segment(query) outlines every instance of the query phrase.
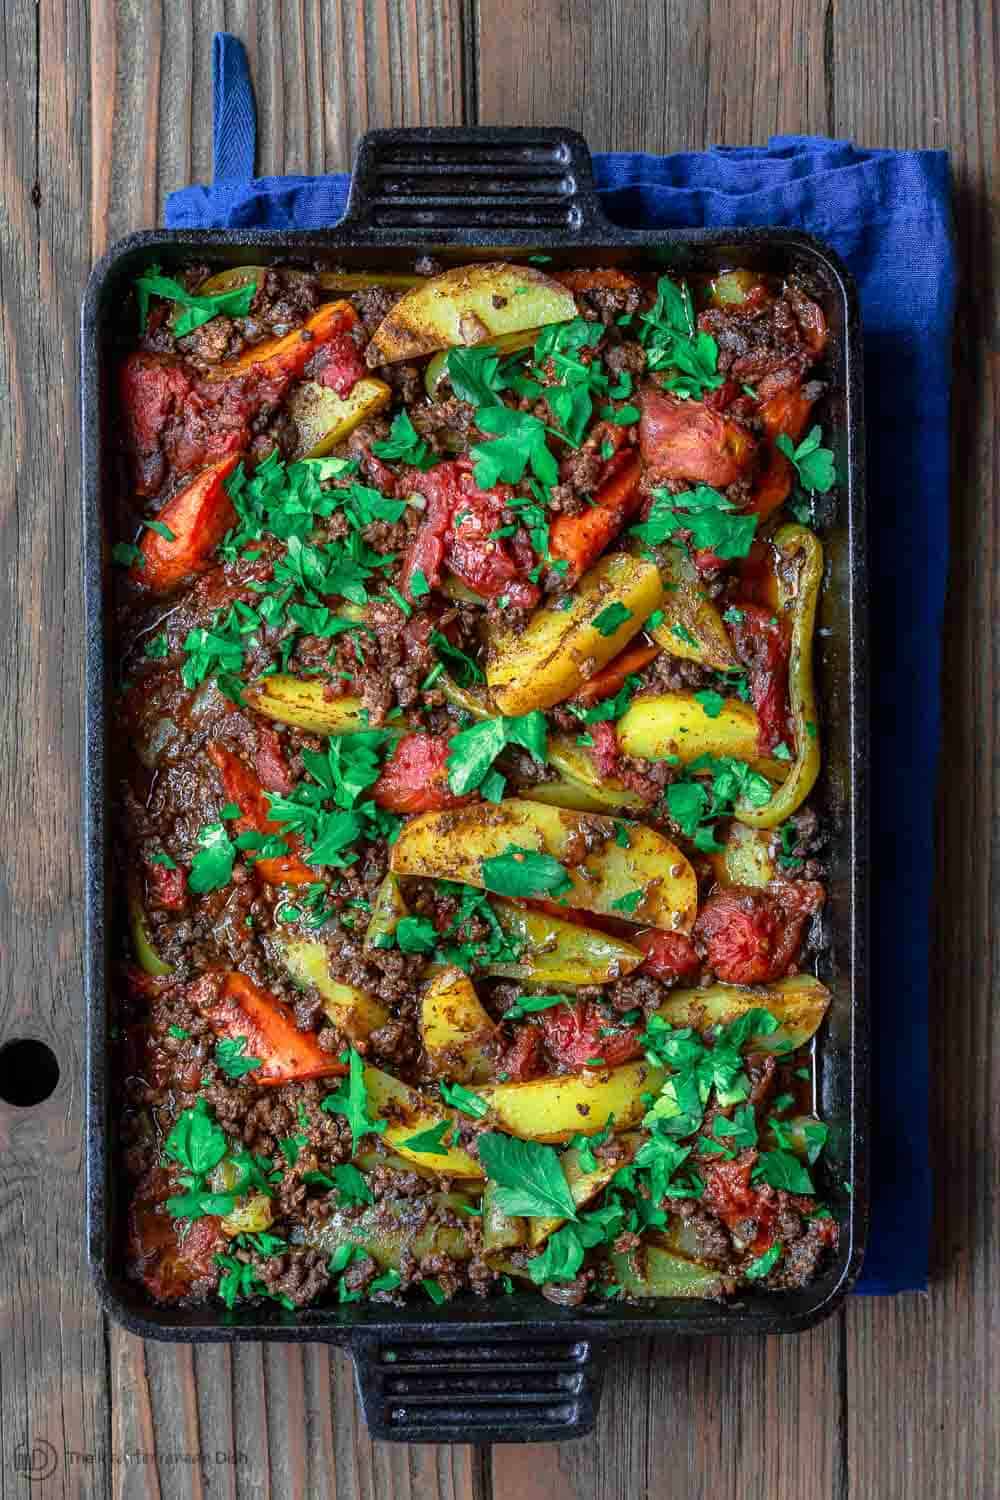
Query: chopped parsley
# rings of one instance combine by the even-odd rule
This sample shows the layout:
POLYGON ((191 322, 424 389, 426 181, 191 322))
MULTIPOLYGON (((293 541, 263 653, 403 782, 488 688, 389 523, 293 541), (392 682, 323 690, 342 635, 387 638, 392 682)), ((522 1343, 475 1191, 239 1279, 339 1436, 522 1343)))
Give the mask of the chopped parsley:
POLYGON ((719 717, 725 705, 725 697, 710 688, 694 692, 694 698, 702 707, 707 717, 714 719, 719 717))
POLYGON ((717 820, 731 811, 738 801, 744 800, 754 807, 764 807, 771 799, 771 784, 745 762, 729 757, 714 757, 705 753, 690 763, 684 778, 669 785, 666 791, 667 808, 670 816, 685 836, 692 839, 696 847, 703 852, 719 852, 723 847, 715 838, 714 827, 717 820), (711 782, 698 778, 702 775, 711 776, 711 782))
POLYGON ((653 503, 646 521, 630 528, 631 532, 652 547, 672 540, 680 533, 689 534, 693 545, 699 549, 709 550, 721 559, 741 558, 748 555, 760 519, 755 514, 736 514, 735 504, 719 491, 705 484, 699 484, 693 489, 675 495, 664 489, 653 490, 653 503))
POLYGON ((387 1127, 387 1121, 380 1119, 372 1119, 368 1114, 368 1098, 364 1075, 364 1063, 359 1053, 352 1046, 349 1050, 349 1078, 335 1091, 327 1095, 321 1102, 321 1109, 326 1112, 342 1115, 347 1119, 352 1135, 353 1146, 357 1149, 362 1138, 367 1134, 381 1134, 387 1127))
POLYGON ((247 1039, 244 1035, 235 1038, 222 1040, 217 1043, 215 1050, 215 1062, 223 1073, 231 1079, 238 1079, 260 1068, 263 1064, 261 1059, 246 1055, 247 1039))
POLYGON ((203 826, 198 835, 198 850, 194 856, 188 880, 189 887, 195 894, 203 894, 226 886, 231 879, 236 853, 236 847, 220 821, 203 826))
POLYGON ((613 636, 632 616, 632 611, 621 604, 616 602, 608 606, 597 615, 593 621, 594 628, 605 638, 613 636))
POLYGON ((545 764, 547 757, 547 728, 544 714, 537 709, 521 716, 490 718, 474 724, 451 738, 447 763, 450 790, 460 796, 487 785, 492 793, 490 800, 498 800, 504 785, 504 778, 495 772, 499 786, 487 781, 487 775, 498 755, 509 745, 517 745, 527 750, 538 764, 545 764))
POLYGON ((697 329, 691 293, 686 283, 677 284, 665 275, 658 280, 656 302, 649 312, 640 314, 639 338, 646 350, 648 367, 651 372, 663 372, 660 382, 663 388, 681 397, 700 398, 706 390, 716 389, 723 384, 723 377, 717 370, 718 347, 711 335, 697 329))
POLYGON ((447 1119, 400 1142, 401 1146, 418 1154, 444 1154, 448 1149, 445 1139, 454 1127, 454 1121, 447 1119))
POLYGON ((422 469, 431 468, 436 461, 427 444, 418 434, 407 411, 403 409, 398 412, 393 419, 388 439, 374 441, 371 445, 372 452, 380 458, 422 469))
POLYGON ((776 446, 792 463, 802 484, 807 490, 827 493, 836 482, 836 476, 833 451, 821 446, 822 431, 820 425, 815 425, 796 447, 786 433, 779 434, 776 439, 776 446))
POLYGON ((502 1212, 511 1216, 558 1217, 576 1220, 576 1207, 557 1153, 553 1147, 536 1142, 523 1140, 496 1132, 487 1132, 480 1136, 478 1142, 479 1157, 488 1178, 497 1185, 496 1204, 502 1212))
POLYGON ((191 293, 177 280, 159 274, 157 268, 152 269, 137 279, 135 284, 140 320, 140 327, 144 332, 147 322, 150 296, 154 295, 176 303, 184 309, 174 320, 172 330, 176 337, 183 337, 220 314, 236 318, 248 316, 257 288, 256 281, 252 279, 242 285, 214 294, 191 293))
POLYGON ((742 1274, 749 1280, 757 1280, 766 1277, 775 1266, 783 1254, 783 1244, 779 1241, 775 1241, 768 1249, 749 1263, 742 1274))
POLYGON ((485 858, 481 863, 481 874, 485 888, 497 894, 515 898, 540 898, 561 895, 572 889, 572 882, 564 867, 552 856, 511 844, 502 855, 485 858))
POLYGON ((442 1098, 448 1105, 473 1119, 482 1119, 489 1111, 489 1105, 483 1098, 460 1085, 443 1082, 439 1086, 442 1098))

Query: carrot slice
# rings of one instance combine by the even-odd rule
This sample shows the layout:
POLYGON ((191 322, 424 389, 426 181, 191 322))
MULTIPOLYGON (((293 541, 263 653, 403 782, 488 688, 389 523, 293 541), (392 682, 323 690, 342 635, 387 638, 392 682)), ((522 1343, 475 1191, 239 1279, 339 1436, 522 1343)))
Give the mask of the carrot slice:
POLYGON ((776 438, 785 433, 794 444, 801 438, 810 415, 814 402, 804 395, 800 385, 779 392, 761 405, 759 415, 765 432, 766 463, 755 481, 749 510, 764 519, 786 500, 791 490, 794 470, 788 459, 776 446, 776 438))
POLYGON ((640 672, 661 653, 661 648, 654 643, 641 643, 629 647, 581 687, 575 696, 575 701, 588 706, 614 695, 620 690, 628 676, 640 672))
POLYGON ((205 469, 163 507, 156 520, 172 534, 169 538, 150 528, 146 532, 139 547, 144 563, 134 565, 131 577, 157 593, 168 592, 193 575, 206 570, 210 565, 212 552, 238 518, 223 483, 239 462, 239 455, 231 455, 205 469))
POLYGON ((301 327, 282 337, 263 341, 251 346, 237 360, 218 365, 204 377, 209 384, 223 381, 244 373, 253 367, 263 367, 260 372, 266 377, 300 377, 305 366, 318 349, 339 334, 348 334, 358 321, 357 315, 349 302, 339 301, 321 306, 301 327))
POLYGON ((569 562, 566 582, 573 583, 593 565, 607 546, 620 531, 628 517, 637 510, 641 502, 640 489, 641 465, 633 450, 623 450, 609 460, 605 478, 595 494, 593 506, 574 516, 557 516, 550 529, 549 548, 551 557, 569 562))
POLYGON ((247 1075, 255 1084, 279 1084, 347 1072, 346 1067, 337 1056, 321 1049, 315 1032, 298 1030, 291 1006, 256 985, 244 975, 235 971, 227 974, 220 996, 205 1007, 204 1014, 218 1037, 229 1041, 245 1040, 244 1056, 259 1059, 262 1065, 247 1075))
POLYGON ((255 831, 263 835, 276 835, 284 838, 291 852, 287 855, 262 858, 255 861, 254 869, 267 883, 276 885, 289 884, 293 885, 313 883, 319 879, 318 873, 303 862, 298 853, 302 843, 295 835, 289 834, 269 816, 270 809, 265 790, 256 776, 235 753, 215 742, 207 747, 207 753, 220 772, 227 797, 240 806, 242 815, 236 825, 240 832, 255 831))

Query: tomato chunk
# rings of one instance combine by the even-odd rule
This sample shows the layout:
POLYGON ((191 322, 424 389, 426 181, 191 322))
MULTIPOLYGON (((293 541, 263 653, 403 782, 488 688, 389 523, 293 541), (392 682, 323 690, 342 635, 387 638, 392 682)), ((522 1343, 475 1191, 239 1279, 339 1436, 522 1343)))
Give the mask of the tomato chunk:
POLYGON ((132 578, 157 593, 168 592, 192 576, 209 569, 215 548, 236 521, 236 513, 225 487, 225 481, 237 466, 238 456, 234 454, 207 468, 164 505, 155 519, 173 535, 169 538, 152 529, 147 530, 141 542, 140 550, 143 561, 132 568, 132 578))
POLYGON ((737 654, 748 670, 751 698, 759 720, 758 747, 762 754, 768 754, 783 741, 791 751, 794 747, 794 733, 789 720, 788 685, 790 643, 787 631, 781 619, 760 605, 741 602, 737 606, 742 619, 730 627, 737 654))
POLYGON ((301 841, 294 835, 285 832, 281 825, 271 820, 269 803, 264 788, 254 774, 237 755, 226 747, 216 743, 207 746, 207 753, 220 772, 227 797, 240 807, 242 815, 236 825, 239 832, 254 831, 264 835, 276 835, 284 838, 290 853, 255 860, 254 870, 269 884, 308 884, 320 878, 299 856, 301 841))
POLYGON ((208 1215, 183 1226, 169 1215, 165 1206, 165 1199, 178 1189, 170 1172, 158 1167, 151 1170, 138 1185, 129 1210, 127 1257, 130 1271, 142 1281, 152 1297, 161 1302, 176 1302, 191 1293, 196 1283, 212 1273, 215 1254, 224 1249, 226 1244, 218 1216, 208 1215))
POLYGON ((619 1027, 591 1002, 579 1002, 571 1006, 562 1004, 540 1013, 546 1048, 558 1066, 567 1071, 581 1071, 591 1059, 600 1059, 608 1066, 616 1066, 642 1054, 640 1039, 644 1026, 619 1027))
POLYGON ((823 892, 821 885, 804 881, 791 883, 776 891, 763 891, 737 886, 713 893, 704 904, 694 924, 693 936, 705 945, 708 965, 722 982, 745 985, 769 983, 783 976, 797 958, 805 919, 822 904, 823 892))
POLYGON ((179 867, 169 869, 160 864, 146 860, 145 865, 146 889, 151 903, 168 910, 179 911, 184 909, 187 899, 187 878, 185 870, 179 867))
POLYGON ((758 415, 765 431, 764 464, 754 483, 749 509, 763 519, 784 503, 791 491, 794 473, 787 456, 778 449, 776 440, 779 435, 786 435, 796 444, 803 434, 815 400, 804 394, 803 387, 798 384, 777 393, 760 406, 758 415))
POLYGON ((702 402, 678 399, 647 385, 641 395, 640 445, 643 461, 653 473, 653 483, 675 478, 723 489, 740 478, 750 465, 756 449, 755 440, 743 426, 710 409, 702 402))
POLYGON ((535 564, 534 551, 522 540, 491 535, 501 527, 503 510, 512 493, 505 484, 486 491, 476 486, 469 460, 442 462, 425 471, 407 471, 402 480, 407 492, 417 491, 427 502, 426 514, 407 551, 400 588, 411 599, 414 577, 420 571, 430 586, 439 587, 445 566, 475 592, 487 599, 505 595, 518 608, 531 608, 540 598, 540 589, 525 577, 535 564))
POLYGON ((469 796, 457 796, 449 789, 447 763, 451 741, 445 736, 417 733, 403 736, 386 762, 373 790, 374 800, 379 806, 401 814, 444 810, 464 805, 473 799, 469 796))
POLYGON ((686 935, 654 929, 635 936, 631 941, 647 955, 638 970, 667 982, 698 972, 700 961, 694 945, 686 935))
POLYGON ((219 996, 203 1004, 203 1012, 218 1038, 233 1041, 245 1039, 244 1056, 259 1059, 262 1066, 248 1075, 257 1084, 280 1084, 347 1072, 338 1055, 322 1050, 315 1032, 298 1030, 291 1006, 256 985, 243 974, 232 972, 227 975, 219 996))
POLYGON ((542 1031, 537 1025, 528 1024, 519 1026, 512 1041, 501 1055, 497 1067, 498 1075, 502 1075, 505 1081, 524 1082, 538 1076, 542 1071, 541 1047, 542 1031))
POLYGON ((594 495, 594 504, 575 516, 559 515, 550 527, 549 549, 551 557, 569 562, 566 582, 575 581, 594 564, 628 519, 640 506, 642 498, 639 487, 642 472, 641 465, 633 450, 622 450, 608 461, 604 477, 594 495))

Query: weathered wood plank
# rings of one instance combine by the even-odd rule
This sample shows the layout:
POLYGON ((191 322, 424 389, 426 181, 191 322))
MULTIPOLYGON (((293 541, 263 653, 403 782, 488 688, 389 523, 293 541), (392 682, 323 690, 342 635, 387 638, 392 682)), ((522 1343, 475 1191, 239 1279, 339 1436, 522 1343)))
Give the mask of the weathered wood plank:
POLYGON ((49 1496, 81 1496, 106 1483, 106 1365, 102 1325, 82 1259, 82 1028, 80 1023, 81 871, 78 857, 81 615, 78 542, 76 329, 78 290, 89 264, 88 208, 90 183, 87 119, 88 22, 83 8, 56 0, 11 0, 0 14, 0 165, 5 205, 0 221, 0 544, 4 578, 0 614, 6 671, 0 730, 0 838, 4 867, 0 890, 2 946, 0 1044, 28 1036, 48 1044, 58 1060, 61 1077, 52 1097, 28 1109, 0 1103, 0 1495, 26 1494, 28 1462, 49 1496))
POLYGON ((984 1499, 995 1491, 1000 1438, 995 1390, 1000 1344, 997 1213, 1000 1196, 1000 1039, 993 1021, 999 973, 995 931, 997 844, 986 832, 997 825, 997 603, 1000 397, 995 338, 1000 306, 997 241, 998 127, 996 84, 1000 47, 995 10, 974 0, 911 7, 903 0, 838 3, 832 53, 837 130, 886 147, 945 146, 952 152, 960 274, 954 396, 950 595, 944 637, 944 777, 939 800, 938 868, 940 897, 934 917, 932 995, 948 996, 948 1015, 932 1016, 933 1091, 930 1109, 937 1185, 936 1272, 929 1298, 860 1300, 848 1310, 846 1359, 848 1390, 846 1439, 851 1458, 851 1495, 898 1500, 914 1494, 984 1499))

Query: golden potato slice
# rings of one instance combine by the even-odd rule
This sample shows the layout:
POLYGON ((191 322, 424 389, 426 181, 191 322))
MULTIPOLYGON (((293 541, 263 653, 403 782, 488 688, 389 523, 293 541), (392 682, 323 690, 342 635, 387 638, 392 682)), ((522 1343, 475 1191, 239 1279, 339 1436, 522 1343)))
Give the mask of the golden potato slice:
POLYGON ((495 1185, 488 1181, 483 1192, 481 1226, 484 1252, 488 1255, 494 1255, 502 1251, 523 1246, 528 1238, 528 1221, 525 1217, 508 1215, 497 1205, 495 1185))
POLYGON ((634 1062, 615 1068, 594 1068, 575 1075, 553 1076, 525 1083, 500 1083, 479 1088, 475 1091, 490 1104, 498 1128, 518 1137, 546 1142, 561 1142, 576 1134, 594 1135, 604 1128, 613 1114, 615 1131, 627 1130, 641 1120, 646 1111, 641 1095, 658 1093, 666 1075, 646 1062, 634 1062))
POLYGON ((347 1244, 361 1245, 381 1269, 399 1268, 405 1251, 418 1258, 442 1253, 459 1262, 469 1260, 471 1253, 469 1241, 460 1222, 465 1218, 464 1209, 476 1207, 471 1197, 458 1193, 434 1193, 431 1199, 432 1211, 430 1216, 414 1214, 412 1204, 406 1199, 382 1201, 357 1212, 354 1207, 337 1208, 321 1221, 310 1220, 292 1232, 290 1241, 320 1250, 329 1258, 338 1247, 347 1244))
POLYGON ((304 986, 315 986, 321 995, 324 1011, 328 1018, 354 1041, 362 1041, 388 1020, 388 1012, 375 998, 359 988, 335 980, 330 973, 328 952, 323 944, 303 939, 292 939, 279 942, 283 960, 293 979, 304 986))
POLYGON ((569 607, 544 606, 535 611, 522 634, 503 632, 492 639, 485 674, 494 700, 503 714, 514 715, 550 707, 568 697, 619 653, 663 600, 664 591, 656 565, 623 553, 605 556, 581 578, 573 592, 565 597, 569 607), (615 625, 616 614, 608 613, 616 605, 626 612, 615 625))
POLYGON ((763 888, 770 884, 777 872, 774 858, 770 851, 775 836, 769 831, 751 828, 734 820, 729 826, 722 840, 724 847, 722 851, 711 853, 707 856, 719 885, 727 887, 736 885, 763 888))
POLYGON ((497 805, 482 803, 450 811, 417 815, 405 825, 391 852, 391 867, 396 874, 450 880, 487 889, 483 861, 506 855, 510 846, 548 854, 562 863, 583 852, 582 860, 565 870, 572 887, 557 898, 571 908, 613 916, 671 931, 688 931, 697 913, 697 879, 685 856, 662 835, 643 825, 628 825, 609 817, 574 812, 512 797, 497 805))
POLYGON ((294 460, 319 458, 329 453, 334 446, 348 437, 360 423, 388 405, 393 397, 390 387, 380 380, 365 377, 355 385, 346 397, 340 397, 332 390, 315 381, 304 381, 295 388, 288 399, 287 408, 298 428, 298 438, 293 455, 294 460))
POLYGON ((665 619, 658 625, 648 629, 653 639, 671 655, 695 661, 718 670, 737 669, 740 664, 720 613, 709 598, 690 559, 679 547, 668 546, 660 550, 660 570, 666 591, 662 607, 665 619))
POLYGON ((484 1046, 497 1029, 480 1002, 471 980, 460 968, 451 967, 432 978, 421 1000, 420 1025, 422 1041, 433 1069, 439 1076, 464 1082, 486 1080, 493 1075, 492 1061, 484 1046))
POLYGON ((494 262, 453 268, 408 291, 391 309, 374 334, 369 351, 375 351, 381 364, 421 357, 452 346, 480 344, 489 338, 571 319, 577 314, 573 294, 533 267, 494 262))
POLYGON ((364 1075, 370 1114, 389 1122, 387 1128, 381 1135, 382 1141, 399 1155, 419 1165, 449 1176, 481 1180, 485 1175, 479 1163, 460 1147, 448 1145, 442 1152, 417 1152, 406 1145, 407 1140, 435 1127, 445 1120, 454 1118, 453 1113, 373 1065, 365 1064, 364 1075))
POLYGON ((726 698, 719 714, 712 718, 692 692, 651 695, 635 699, 617 723, 619 742, 624 753, 649 760, 666 759, 673 754, 685 765, 704 754, 731 757, 744 761, 773 781, 780 782, 788 775, 788 765, 771 757, 760 756, 757 751, 759 724, 754 709, 737 698, 726 698))
POLYGON ((830 992, 815 976, 800 974, 777 981, 773 985, 748 988, 720 985, 702 990, 675 990, 655 1013, 675 1027, 693 1027, 700 1032, 719 1022, 730 1022, 752 1009, 766 1009, 781 1023, 777 1031, 753 1039, 754 1050, 766 1052, 780 1050, 792 1044, 798 1048, 810 1039, 821 1023, 830 1002, 830 992))
POLYGON ((362 730, 369 727, 362 717, 362 704, 359 698, 347 696, 330 699, 324 698, 324 684, 316 679, 299 679, 289 675, 275 674, 260 679, 244 688, 243 695, 247 706, 270 719, 317 734, 344 734, 362 730))

